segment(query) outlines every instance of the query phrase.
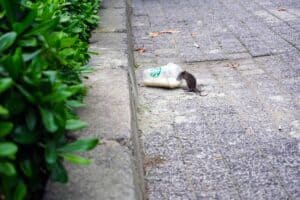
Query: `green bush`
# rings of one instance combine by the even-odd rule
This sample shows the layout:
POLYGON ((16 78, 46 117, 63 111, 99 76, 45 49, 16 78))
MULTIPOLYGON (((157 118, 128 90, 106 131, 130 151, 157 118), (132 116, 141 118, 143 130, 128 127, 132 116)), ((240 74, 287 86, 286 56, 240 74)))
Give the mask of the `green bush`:
POLYGON ((96 26, 98 19, 97 12, 99 8, 100 0, 95 0, 0 0, 0 9, 0 199, 10 200, 39 199, 38 193, 42 190, 47 179, 64 183, 68 181, 67 172, 63 164, 64 160, 77 164, 89 164, 89 160, 75 154, 93 149, 98 143, 98 139, 83 139, 71 142, 66 137, 66 132, 77 130, 85 127, 87 123, 81 122, 73 109, 82 106, 82 99, 85 93, 86 89, 81 80, 82 74, 90 69, 87 65, 89 57, 88 50, 88 41, 91 29, 96 26))

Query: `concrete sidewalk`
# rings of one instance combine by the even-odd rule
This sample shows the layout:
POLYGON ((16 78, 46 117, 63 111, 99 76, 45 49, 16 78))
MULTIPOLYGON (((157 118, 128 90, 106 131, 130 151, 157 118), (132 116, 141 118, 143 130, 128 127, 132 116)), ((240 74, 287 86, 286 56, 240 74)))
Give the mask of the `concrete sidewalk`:
POLYGON ((131 200, 139 199, 160 200, 239 199, 296 199, 300 198, 300 76, 300 2, 296 0, 185 0, 132 0, 133 8, 133 16, 131 21, 131 0, 103 0, 102 5, 100 26, 94 31, 90 50, 100 53, 93 56, 90 63, 96 70, 86 82, 90 89, 86 101, 87 107, 79 111, 82 118, 91 125, 86 130, 80 133, 83 137, 100 137, 104 143, 87 155, 95 161, 90 167, 67 166, 70 171, 70 181, 67 185, 48 184, 45 200, 131 200), (142 87, 142 71, 148 67, 164 65, 169 62, 177 63, 196 76, 199 84, 208 95, 204 97, 184 92, 181 88, 172 90, 142 87), (145 169, 145 187, 143 169, 145 169), (131 38, 131 27, 134 33, 131 38), (138 110, 136 117, 136 105, 138 110))
POLYGON ((208 199, 247 199, 251 200, 266 199, 300 199, 300 102, 300 1, 294 0, 285 1, 275 0, 154 0, 134 0, 132 25, 134 37, 134 49, 145 49, 135 53, 135 62, 139 94, 139 126, 145 154, 146 184, 147 194, 150 200, 167 199, 178 200, 189 199, 193 200, 208 199), (175 62, 196 76, 208 96, 203 97, 185 92, 181 89, 167 90, 142 87, 142 71, 148 67, 165 65, 169 62, 175 62), (162 30, 163 34, 156 34, 162 30))
POLYGON ((86 108, 79 110, 80 117, 89 124, 88 128, 77 134, 82 138, 95 137, 99 138, 103 143, 86 155, 94 161, 90 166, 78 166, 66 164, 69 172, 69 183, 66 185, 49 183, 45 196, 45 200, 129 200, 142 199, 143 191, 143 179, 139 177, 143 175, 139 165, 141 161, 138 141, 135 135, 137 131, 136 125, 134 99, 131 98, 135 93, 131 85, 134 85, 131 72, 131 63, 132 57, 129 50, 131 38, 129 22, 131 1, 122 0, 103 0, 100 12, 101 21, 99 27, 93 31, 90 41, 90 51, 99 53, 91 57, 90 65, 96 70, 92 73, 88 74, 88 78, 85 82, 89 89, 88 94, 85 100, 86 108))

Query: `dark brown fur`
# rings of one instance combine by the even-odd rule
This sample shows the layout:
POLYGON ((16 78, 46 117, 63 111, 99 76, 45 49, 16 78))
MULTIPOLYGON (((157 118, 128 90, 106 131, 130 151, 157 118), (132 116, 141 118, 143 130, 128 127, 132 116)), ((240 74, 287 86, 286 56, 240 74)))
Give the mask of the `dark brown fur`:
POLYGON ((178 80, 182 80, 183 78, 186 82, 188 87, 188 91, 191 92, 199 93, 201 96, 205 96, 207 95, 201 95, 201 91, 202 90, 197 89, 197 81, 195 77, 193 75, 186 71, 181 72, 178 76, 177 79, 178 80))

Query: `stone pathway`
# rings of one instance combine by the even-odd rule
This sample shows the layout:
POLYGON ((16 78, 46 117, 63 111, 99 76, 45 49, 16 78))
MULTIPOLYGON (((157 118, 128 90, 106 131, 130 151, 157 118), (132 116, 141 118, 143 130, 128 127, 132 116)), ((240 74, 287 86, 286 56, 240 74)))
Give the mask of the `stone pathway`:
POLYGON ((300 199, 300 87, 300 0, 294 0, 141 0, 133 0, 133 16, 132 21, 134 49, 142 48, 146 51, 135 51, 135 63, 137 80, 139 87, 138 125, 145 154, 146 188, 149 200, 206 199, 296 199, 300 199), (143 87, 141 77, 143 69, 166 64, 173 61, 195 75, 208 96, 204 97, 187 93, 180 89, 168 90, 143 87), (150 32, 168 31, 162 34, 155 34, 151 37, 150 32))

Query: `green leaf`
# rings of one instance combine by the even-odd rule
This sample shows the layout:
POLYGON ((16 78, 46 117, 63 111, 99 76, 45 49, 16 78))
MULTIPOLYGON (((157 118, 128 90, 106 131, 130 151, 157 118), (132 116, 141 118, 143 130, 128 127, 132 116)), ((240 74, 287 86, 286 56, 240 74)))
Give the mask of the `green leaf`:
POLYGON ((85 106, 86 105, 78 101, 74 100, 69 100, 66 102, 68 106, 72 107, 77 108, 85 106))
POLYGON ((72 18, 70 16, 66 15, 61 15, 60 18, 60 23, 63 23, 68 21, 72 18))
POLYGON ((59 21, 59 18, 53 18, 55 19, 51 19, 43 21, 42 23, 33 28, 25 34, 26 36, 35 35, 43 34, 47 33, 52 30, 56 27, 59 21))
POLYGON ((59 47, 63 48, 70 47, 76 42, 77 38, 69 37, 70 38, 65 38, 61 40, 61 46, 59 47))
POLYGON ((27 74, 30 75, 31 78, 38 79, 40 82, 42 70, 45 68, 46 64, 47 65, 44 60, 39 57, 35 57, 31 62, 27 69, 27 74))
MULTIPOLYGON (((4 74, 5 72, 4 66, 0 64, 0 74, 4 74)), ((0 58, 0 62, 1 64, 1 60, 0 58)))
POLYGON ((93 51, 88 51, 89 54, 94 55, 99 55, 99 52, 93 51))
POLYGON ((52 181, 58 181, 56 182, 66 183, 68 181, 68 177, 67 172, 65 168, 61 163, 62 162, 57 162, 53 165, 52 165, 51 169, 51 173, 50 178, 52 181))
POLYGON ((87 127, 87 123, 84 122, 80 120, 70 119, 71 120, 67 120, 65 128, 67 130, 77 130, 82 129, 86 127, 87 127))
MULTIPOLYGON (((36 47, 38 44, 38 42, 36 38, 31 38, 27 39, 23 39, 18 41, 18 45, 22 46, 23 47, 36 47)), ((23 53, 23 57, 24 59, 24 55, 23 53)))
POLYGON ((2 19, 5 15, 5 11, 4 10, 0 12, 0 19, 2 19))
POLYGON ((20 162, 20 168, 24 174, 28 177, 32 177, 33 172, 32 165, 30 160, 24 160, 20 162))
POLYGON ((73 92, 71 93, 73 94, 80 93, 85 90, 85 86, 82 84, 76 84, 78 85, 73 85, 69 87, 69 91, 73 92))
POLYGON ((31 10, 31 12, 26 16, 24 20, 21 21, 23 22, 14 23, 13 25, 13 29, 19 34, 20 34, 28 28, 34 21, 37 13, 36 10, 31 10))
POLYGON ((27 192, 27 188, 25 184, 21 182, 19 182, 15 190, 14 195, 14 200, 24 200, 26 196, 27 192))
POLYGON ((87 159, 77 155, 65 153, 66 154, 60 154, 64 159, 74 164, 85 165, 87 165, 91 163, 91 160, 87 159))
POLYGON ((53 141, 49 141, 49 143, 48 141, 45 147, 45 158, 47 163, 50 164, 54 164, 56 162, 57 158, 56 147, 54 142, 53 141))
POLYGON ((16 84, 16 86, 20 92, 20 93, 24 95, 28 101, 34 104, 36 102, 35 97, 31 95, 31 93, 26 90, 22 85, 16 84))
POLYGON ((26 126, 17 126, 12 134, 13 140, 17 142, 17 143, 24 144, 33 144, 37 142, 38 138, 38 134, 36 132, 30 131, 28 130, 26 126))
POLYGON ((16 170, 13 164, 9 162, 3 161, 4 162, 0 162, 0 174, 3 174, 7 176, 12 176, 16 175, 16 170))
POLYGON ((77 53, 76 52, 73 48, 66 48, 62 50, 58 53, 62 56, 65 57, 73 56, 77 53))
POLYGON ((0 94, 11 87, 13 84, 13 80, 10 78, 1 78, 0 81, 0 94))
POLYGON ((7 33, 1 36, 0 39, 0 53, 4 51, 10 47, 14 42, 17 36, 17 33, 15 32, 10 32, 8 33, 7 33))
POLYGON ((17 12, 16 7, 16 2, 12 0, 1 0, 0 2, 2 6, 6 13, 6 15, 8 19, 11 22, 9 23, 13 23, 15 20, 15 13, 17 12))
POLYGON ((25 119, 27 127, 30 131, 33 131, 36 126, 37 122, 37 119, 33 110, 30 110, 26 112, 26 116, 25 119))
POLYGON ((25 62, 29 61, 36 57, 38 55, 39 55, 42 50, 40 49, 37 50, 31 53, 25 53, 23 54, 23 58, 25 62))
POLYGON ((1 142, 0 145, 0 157, 7 156, 15 155, 16 151, 17 153, 18 148, 14 143, 8 142, 1 142))
MULTIPOLYGON (((4 107, 0 105, 0 116, 5 117, 9 116, 9 112, 8 109, 7 109, 4 107)), ((0 131, 1 133, 1 129, 0 127, 0 131)))
POLYGON ((13 56, 12 57, 12 66, 9 67, 9 69, 7 69, 12 77, 16 79, 23 71, 24 61, 23 62, 22 52, 21 48, 17 48, 13 56))
POLYGON ((54 119, 54 115, 50 110, 46 109, 40 108, 40 111, 42 116, 42 120, 45 127, 48 131, 53 133, 54 132, 58 130, 58 126, 56 124, 54 119))
POLYGON ((62 90, 60 91, 56 91, 50 95, 45 98, 45 100, 51 102, 55 103, 62 102, 66 100, 71 96, 72 96, 72 93, 68 91, 62 90))
POLYGON ((90 73, 95 72, 95 69, 89 66, 83 66, 80 68, 80 72, 84 74, 86 74, 90 73))
POLYGON ((79 33, 83 32, 83 29, 79 27, 76 27, 72 28, 71 32, 72 30, 72 33, 79 33))
POLYGON ((98 139, 92 138, 94 139, 85 139, 79 140, 75 142, 67 144, 57 149, 58 152, 63 153, 81 152, 88 151, 94 148, 98 143, 99 142, 98 139))
POLYGON ((44 75, 49 78, 50 82, 53 84, 54 84, 57 78, 57 71, 53 71, 47 70, 49 71, 43 71, 43 75, 44 75))
POLYGON ((25 105, 24 98, 22 97, 20 93, 14 92, 15 93, 10 93, 8 98, 4 99, 6 100, 5 103, 6 107, 9 111, 11 115, 19 114, 24 111, 25 105))
POLYGON ((0 122, 0 137, 6 136, 7 135, 12 131, 13 127, 13 123, 9 122, 0 122))

